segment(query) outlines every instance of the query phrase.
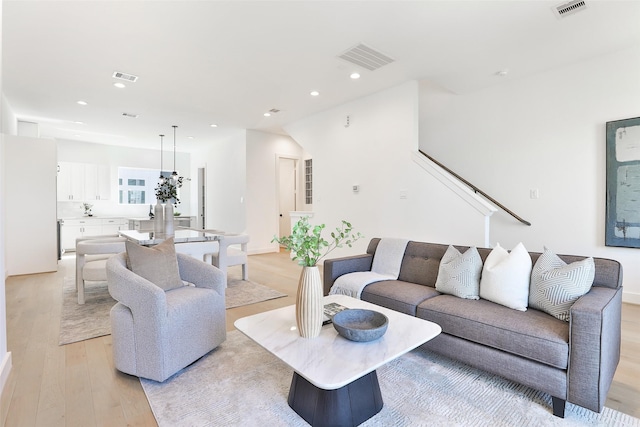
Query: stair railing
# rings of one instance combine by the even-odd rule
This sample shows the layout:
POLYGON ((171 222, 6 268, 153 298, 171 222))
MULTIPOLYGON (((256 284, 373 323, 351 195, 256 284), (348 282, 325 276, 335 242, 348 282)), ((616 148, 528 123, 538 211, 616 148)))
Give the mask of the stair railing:
POLYGON ((470 182, 459 175, 423 151, 419 149, 418 151, 424 156, 441 168, 459 180, 466 185, 471 188, 472 191, 479 194, 513 217, 520 222, 528 226, 532 226, 530 222, 525 220, 506 207, 500 203, 483 191, 470 182))

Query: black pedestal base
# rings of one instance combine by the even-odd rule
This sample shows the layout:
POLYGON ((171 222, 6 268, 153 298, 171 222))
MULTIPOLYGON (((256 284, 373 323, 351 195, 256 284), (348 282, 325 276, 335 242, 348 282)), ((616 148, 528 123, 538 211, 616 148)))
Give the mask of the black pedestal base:
POLYGON ((357 426, 379 412, 384 407, 376 372, 374 371, 339 389, 333 390, 326 390, 318 388, 294 371, 288 399, 289 406, 312 426, 357 426))

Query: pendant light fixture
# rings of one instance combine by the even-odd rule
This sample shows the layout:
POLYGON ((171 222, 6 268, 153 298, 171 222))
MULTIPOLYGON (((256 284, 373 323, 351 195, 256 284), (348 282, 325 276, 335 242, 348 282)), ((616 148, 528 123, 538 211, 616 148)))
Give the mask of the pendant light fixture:
POLYGON ((171 179, 174 184, 177 183, 179 178, 176 169, 176 130, 178 126, 173 124, 174 136, 173 159, 173 171, 171 175, 171 179))
POLYGON ((162 174, 163 164, 163 139, 165 135, 161 134, 160 133, 161 143, 161 162, 159 174, 159 183, 161 184, 164 182, 164 178, 162 174))

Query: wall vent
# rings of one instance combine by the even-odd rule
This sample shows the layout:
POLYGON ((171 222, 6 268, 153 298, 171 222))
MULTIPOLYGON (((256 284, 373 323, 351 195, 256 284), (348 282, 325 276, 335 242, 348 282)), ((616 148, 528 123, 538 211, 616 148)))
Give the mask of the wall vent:
POLYGON ((137 118, 138 116, 138 114, 135 114, 124 112, 123 111, 122 116, 133 118, 137 118))
POLYGON ((383 66, 394 62, 394 59, 364 44, 360 43, 338 56, 339 58, 357 65, 371 71, 375 71, 383 66))
POLYGON ((562 18, 569 15, 573 14, 586 9, 586 4, 584 0, 575 0, 570 2, 562 4, 553 8, 554 13, 558 18, 562 18))
POLYGON ((112 77, 115 78, 125 80, 129 82, 136 82, 138 78, 138 76, 117 71, 113 73, 112 77))

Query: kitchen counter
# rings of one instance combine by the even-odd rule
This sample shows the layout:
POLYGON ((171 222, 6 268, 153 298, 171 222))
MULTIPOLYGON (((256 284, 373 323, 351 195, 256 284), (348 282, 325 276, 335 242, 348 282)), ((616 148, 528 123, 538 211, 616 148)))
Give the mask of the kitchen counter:
MULTIPOLYGON (((139 231, 153 231, 154 225, 154 219, 151 219, 147 216, 148 217, 128 218, 129 229, 139 231)), ((174 223, 175 227, 181 227, 190 228, 194 226, 196 217, 194 216, 174 216, 174 223)))

